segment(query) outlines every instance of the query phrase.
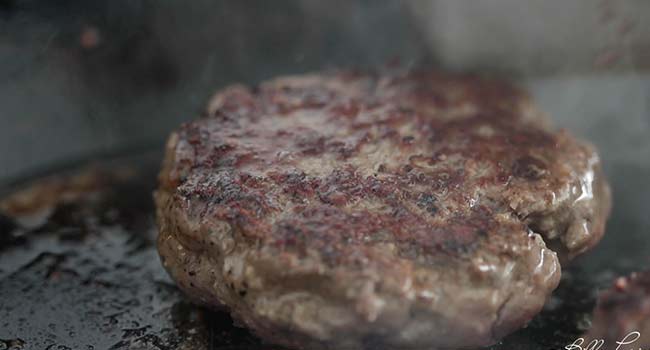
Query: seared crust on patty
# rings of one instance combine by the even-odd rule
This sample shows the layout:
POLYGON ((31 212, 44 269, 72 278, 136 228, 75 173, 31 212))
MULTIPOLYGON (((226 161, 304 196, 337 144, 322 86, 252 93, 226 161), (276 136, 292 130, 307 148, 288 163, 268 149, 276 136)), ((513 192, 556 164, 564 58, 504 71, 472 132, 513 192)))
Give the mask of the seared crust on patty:
POLYGON ((554 132, 526 95, 505 83, 472 77, 420 71, 399 75, 360 74, 351 72, 278 78, 253 89, 234 85, 218 93, 211 101, 203 118, 184 125, 170 137, 156 196, 160 254, 166 268, 193 300, 215 307, 227 307, 236 318, 268 341, 294 347, 344 349, 383 344, 389 348, 431 346, 447 348, 488 345, 530 321, 559 281, 560 265, 555 249, 564 261, 587 250, 601 238, 609 208, 609 191, 601 173, 599 159, 593 147, 577 140, 564 131, 554 132))

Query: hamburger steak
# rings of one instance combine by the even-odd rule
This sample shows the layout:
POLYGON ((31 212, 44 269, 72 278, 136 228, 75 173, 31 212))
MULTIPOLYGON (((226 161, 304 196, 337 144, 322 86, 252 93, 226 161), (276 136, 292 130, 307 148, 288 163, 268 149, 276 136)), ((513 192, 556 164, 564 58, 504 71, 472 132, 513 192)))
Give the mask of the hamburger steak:
POLYGON ((235 84, 214 95, 203 118, 183 125, 170 136, 155 198, 160 232, 158 244, 164 267, 194 301, 215 308, 227 308, 236 320, 269 342, 304 349, 411 348, 423 347, 452 348, 488 345, 529 322, 559 283, 560 263, 588 250, 601 239, 609 210, 610 196, 595 148, 562 131, 555 132, 525 94, 503 82, 423 71, 389 75, 346 72, 278 78, 249 89, 235 84))

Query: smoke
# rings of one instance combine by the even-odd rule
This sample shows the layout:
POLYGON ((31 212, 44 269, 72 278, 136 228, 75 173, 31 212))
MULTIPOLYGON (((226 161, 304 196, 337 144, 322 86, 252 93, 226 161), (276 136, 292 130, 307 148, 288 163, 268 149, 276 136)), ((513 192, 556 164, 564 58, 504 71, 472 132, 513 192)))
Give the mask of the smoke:
POLYGON ((499 71, 520 76, 571 74, 581 74, 608 71, 624 72, 634 70, 647 70, 650 66, 650 3, 646 1, 631 0, 603 1, 581 0, 562 2, 539 0, 522 1, 512 0, 490 0, 477 2, 445 0, 431 1, 414 1, 409 3, 423 34, 427 38, 433 57, 444 66, 452 69, 465 70, 469 69, 499 71))

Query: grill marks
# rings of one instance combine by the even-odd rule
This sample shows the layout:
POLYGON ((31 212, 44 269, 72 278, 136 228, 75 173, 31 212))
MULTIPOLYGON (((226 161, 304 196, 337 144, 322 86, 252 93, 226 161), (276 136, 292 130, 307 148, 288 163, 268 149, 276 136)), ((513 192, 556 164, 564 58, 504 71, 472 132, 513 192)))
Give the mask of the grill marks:
POLYGON ((366 246, 371 248, 374 243, 395 244, 399 249, 399 254, 408 254, 416 248, 421 255, 444 254, 455 256, 469 253, 479 246, 479 241, 494 233, 495 223, 479 211, 474 211, 469 218, 465 217, 455 218, 443 227, 433 226, 416 213, 403 206, 395 205, 385 216, 373 210, 362 210, 350 211, 335 206, 323 204, 297 208, 288 218, 279 220, 274 226, 272 234, 274 246, 281 249, 291 249, 304 254, 309 250, 319 252, 325 263, 336 265, 350 263, 350 258, 366 257, 372 252, 362 249, 355 255, 348 255, 351 246, 366 246))
POLYGON ((496 213, 512 211, 498 194, 516 181, 537 184, 546 179, 553 170, 556 136, 522 118, 525 95, 505 84, 468 77, 450 77, 435 73, 420 73, 399 77, 379 78, 365 75, 301 77, 268 82, 253 90, 238 86, 226 89, 214 98, 208 109, 206 118, 184 125, 179 134, 180 144, 194 152, 177 151, 176 163, 190 168, 192 175, 183 182, 177 193, 186 199, 208 203, 203 213, 225 220, 235 220, 237 224, 255 231, 245 233, 269 242, 282 249, 316 249, 338 262, 335 251, 351 244, 363 249, 367 242, 377 241, 372 235, 381 235, 401 246, 416 246, 431 254, 442 252, 461 257, 486 239, 494 230, 496 213), (373 208, 364 208, 365 203, 374 203, 373 208))
MULTIPOLYGON (((419 253, 430 254, 444 253, 457 256, 469 253, 478 246, 479 241, 487 238, 488 233, 493 233, 494 223, 491 219, 491 209, 479 206, 450 220, 436 221, 440 203, 434 191, 451 187, 453 183, 460 181, 457 177, 442 173, 418 183, 418 175, 403 177, 394 176, 380 178, 373 176, 363 177, 351 166, 335 170, 325 178, 308 176, 303 172, 270 172, 267 177, 256 177, 246 173, 239 174, 230 170, 196 173, 178 188, 178 194, 191 202, 197 201, 205 205, 196 205, 204 211, 197 214, 202 217, 206 215, 233 222, 247 234, 261 239, 282 250, 287 249, 304 253, 309 249, 318 251, 328 264, 334 265, 348 262, 345 252, 350 250, 350 246, 363 247, 369 243, 395 243, 401 253, 407 254, 417 247, 419 253), (269 227, 268 217, 276 214, 280 217, 269 227)), ((365 255, 362 248, 357 257, 365 255)))

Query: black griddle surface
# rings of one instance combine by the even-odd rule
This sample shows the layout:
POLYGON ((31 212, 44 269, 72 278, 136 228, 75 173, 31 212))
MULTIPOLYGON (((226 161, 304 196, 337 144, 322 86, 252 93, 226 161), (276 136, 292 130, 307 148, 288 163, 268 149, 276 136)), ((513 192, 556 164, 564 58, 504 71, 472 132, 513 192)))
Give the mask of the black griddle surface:
MULTIPOLYGON (((245 330, 235 327, 228 314, 201 309, 189 303, 174 285, 161 266, 155 247, 155 229, 151 196, 156 183, 156 173, 161 155, 156 152, 96 162, 91 168, 103 179, 93 192, 54 206, 44 222, 19 225, 17 218, 0 214, 0 349, 232 349, 278 349, 264 344, 245 330), (128 169, 129 176, 115 176, 117 169, 128 169)), ((563 349, 588 328, 598 288, 608 285, 616 275, 634 270, 637 264, 646 260, 644 252, 627 252, 623 260, 613 248, 598 248, 595 259, 582 259, 563 272, 562 282, 542 313, 525 328, 488 349, 563 349), (604 260, 611 261, 606 268, 599 267, 604 260)), ((55 177, 64 179, 89 167, 81 166, 55 177)), ((25 188, 30 182, 4 189, 5 195, 16 188, 25 188)))

